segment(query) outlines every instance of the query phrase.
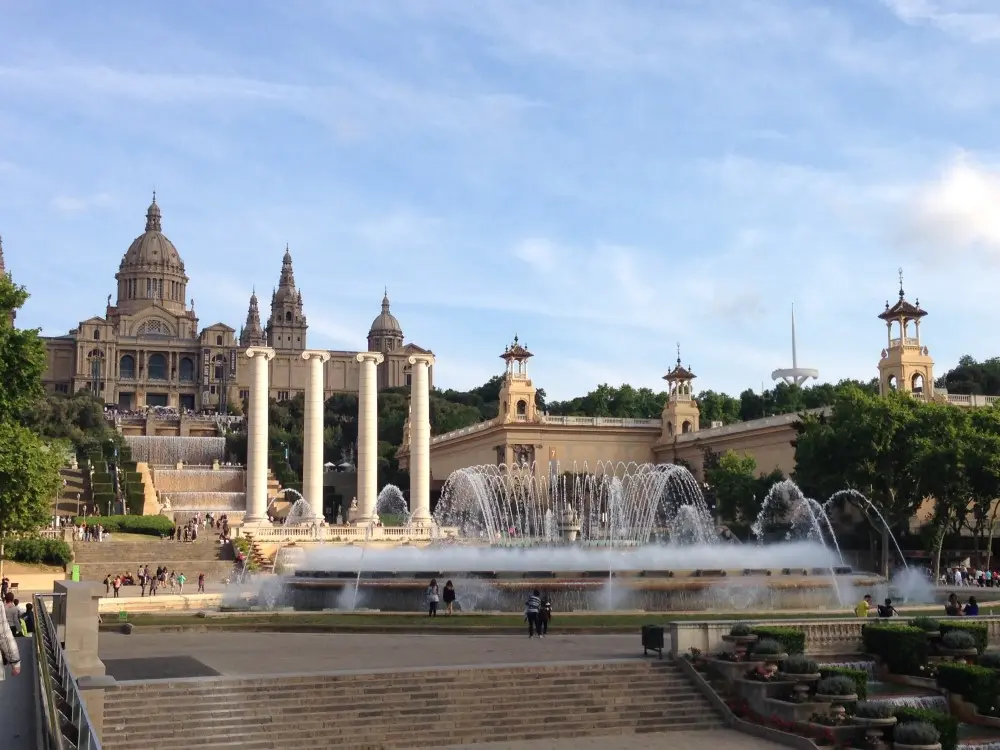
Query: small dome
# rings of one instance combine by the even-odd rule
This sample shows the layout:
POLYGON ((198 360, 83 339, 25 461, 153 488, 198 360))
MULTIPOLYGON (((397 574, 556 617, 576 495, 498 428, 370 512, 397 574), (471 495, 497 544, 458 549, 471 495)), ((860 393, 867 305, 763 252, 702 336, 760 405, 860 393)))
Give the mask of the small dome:
POLYGON ((120 270, 125 270, 146 267, 166 268, 179 273, 184 273, 184 264, 175 246, 161 231, 161 221, 162 215, 154 194, 153 201, 147 211, 145 232, 133 241, 122 259, 120 270))
POLYGON ((398 320, 390 311, 390 304, 386 291, 381 304, 381 313, 374 320, 370 328, 369 335, 392 333, 402 335, 402 330, 398 320))

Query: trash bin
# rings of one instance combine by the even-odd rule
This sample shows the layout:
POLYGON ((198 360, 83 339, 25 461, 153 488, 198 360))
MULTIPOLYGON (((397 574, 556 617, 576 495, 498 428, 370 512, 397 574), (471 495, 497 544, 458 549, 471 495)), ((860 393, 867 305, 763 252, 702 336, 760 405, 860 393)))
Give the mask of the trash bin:
POLYGON ((652 650, 657 652, 662 660, 664 645, 664 627, 660 625, 644 625, 641 632, 642 638, 642 644, 644 652, 644 656, 648 655, 648 651, 652 650))

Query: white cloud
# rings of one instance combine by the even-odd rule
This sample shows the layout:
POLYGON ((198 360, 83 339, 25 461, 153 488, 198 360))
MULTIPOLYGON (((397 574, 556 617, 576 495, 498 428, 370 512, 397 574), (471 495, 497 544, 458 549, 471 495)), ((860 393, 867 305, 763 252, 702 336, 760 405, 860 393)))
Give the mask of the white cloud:
POLYGON ((903 241, 924 249, 929 255, 952 261, 956 251, 975 251, 994 258, 1000 257, 1000 167, 984 164, 967 154, 961 154, 948 164, 938 178, 917 189, 904 214, 900 233, 903 241))
POLYGON ((956 36, 975 42, 990 42, 1000 40, 1000 8, 995 0, 883 0, 884 4, 906 24, 929 24, 956 36))
POLYGON ((81 196, 59 195, 52 199, 51 206, 56 212, 68 215, 85 213, 95 209, 105 209, 115 207, 116 203, 113 197, 109 193, 102 192, 91 195, 81 196))

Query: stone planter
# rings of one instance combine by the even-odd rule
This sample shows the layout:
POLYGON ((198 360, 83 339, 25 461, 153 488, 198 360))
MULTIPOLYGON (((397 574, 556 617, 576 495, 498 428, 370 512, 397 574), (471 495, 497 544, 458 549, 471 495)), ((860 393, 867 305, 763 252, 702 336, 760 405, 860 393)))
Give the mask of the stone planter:
POLYGON ((719 659, 711 659, 707 660, 715 672, 723 678, 726 682, 730 684, 739 679, 743 678, 747 671, 762 666, 765 662, 755 661, 740 661, 736 662, 719 659))
POLYGON ((756 661, 763 662, 776 667, 780 662, 784 661, 788 658, 788 654, 784 653, 771 655, 767 654, 760 654, 754 653, 753 657, 756 661))
POLYGON ((938 646, 937 650, 940 655, 952 658, 953 661, 966 661, 967 659, 974 658, 978 655, 978 650, 975 648, 961 649, 950 649, 943 646, 938 646))
POLYGON ((776 679, 784 681, 793 682, 811 683, 818 682, 821 678, 821 674, 796 674, 783 672, 779 670, 775 675, 776 679))
POLYGON ((894 750, 941 750, 941 745, 938 743, 931 745, 908 745, 896 742, 894 742, 893 745, 894 750))
POLYGON ((850 719, 856 724, 868 728, 877 728, 884 729, 895 725, 898 721, 897 717, 893 716, 885 718, 876 718, 856 717, 850 719))
POLYGON ((735 635, 727 634, 720 637, 725 642, 739 646, 743 646, 744 649, 751 644, 756 643, 759 638, 755 635, 735 635))
POLYGON ((819 694, 817 693, 814 697, 819 702, 834 704, 839 704, 857 702, 858 698, 857 694, 843 695, 831 695, 819 694))
POLYGON ((799 703, 773 698, 765 699, 765 706, 770 709, 769 715, 775 715, 782 719, 787 721, 807 723, 812 716, 818 713, 823 713, 828 708, 827 704, 810 702, 799 703))

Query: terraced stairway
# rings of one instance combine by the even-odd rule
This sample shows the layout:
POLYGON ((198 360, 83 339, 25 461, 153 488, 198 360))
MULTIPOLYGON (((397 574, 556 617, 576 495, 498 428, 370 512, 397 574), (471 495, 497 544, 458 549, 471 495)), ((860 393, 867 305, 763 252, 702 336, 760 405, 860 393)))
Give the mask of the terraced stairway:
POLYGON ((56 511, 59 515, 68 516, 78 516, 84 508, 92 508, 92 497, 88 486, 89 482, 82 470, 64 467, 59 471, 64 483, 60 488, 56 503, 56 511))
POLYGON ((114 541, 114 534, 109 542, 73 542, 74 562, 80 566, 81 580, 102 580, 108 573, 133 572, 140 566, 149 565, 151 571, 161 564, 184 574, 193 581, 199 573, 205 573, 210 582, 220 581, 229 575, 233 567, 232 547, 220 545, 214 535, 206 534, 194 542, 181 542, 150 537, 148 541, 114 541))
POLYGON ((718 728, 723 725, 706 700, 671 662, 634 660, 612 662, 470 668, 261 678, 209 678, 148 683, 125 682, 105 693, 104 750, 214 750, 226 748, 249 750, 296 749, 384 750, 484 742, 661 732, 718 728))

